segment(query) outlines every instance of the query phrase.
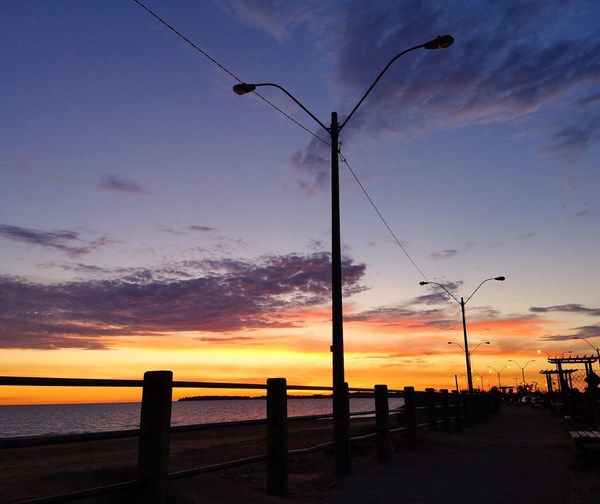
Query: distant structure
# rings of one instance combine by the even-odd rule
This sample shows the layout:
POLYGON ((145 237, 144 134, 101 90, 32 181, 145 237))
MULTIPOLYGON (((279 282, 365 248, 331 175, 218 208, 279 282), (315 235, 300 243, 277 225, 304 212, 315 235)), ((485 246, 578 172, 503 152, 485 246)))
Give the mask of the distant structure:
POLYGON ((576 356, 569 355, 562 357, 548 357, 548 363, 556 365, 555 369, 549 370, 543 370, 539 373, 546 376, 548 391, 552 399, 553 405, 558 402, 554 400, 555 392, 558 392, 559 402, 564 405, 569 404, 569 395, 572 390, 577 389, 577 390, 586 389, 590 392, 595 391, 600 383, 600 377, 592 370, 592 364, 598 360, 597 356, 590 355, 576 356), (585 376, 582 378, 579 377, 581 369, 573 368, 564 368, 565 364, 584 364, 585 370, 585 376), (554 391, 552 378, 558 375, 558 389, 554 391), (574 374, 578 379, 574 380, 574 374))

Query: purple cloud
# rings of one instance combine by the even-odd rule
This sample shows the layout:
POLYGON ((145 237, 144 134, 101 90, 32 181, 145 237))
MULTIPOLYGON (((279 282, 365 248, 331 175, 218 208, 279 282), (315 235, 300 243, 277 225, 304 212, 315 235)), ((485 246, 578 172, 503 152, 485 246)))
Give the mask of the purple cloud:
MULTIPOLYGON (((598 35, 582 29, 578 33, 569 28, 582 20, 585 4, 567 9, 561 0, 536 0, 517 2, 482 1, 465 8, 461 0, 448 0, 433 7, 430 3, 406 1, 372 3, 357 1, 327 4, 312 18, 307 14, 302 18, 317 36, 313 37, 319 47, 336 47, 335 51, 324 52, 335 72, 328 83, 337 102, 331 105, 342 121, 390 59, 403 50, 441 34, 453 34, 457 42, 448 50, 416 51, 405 55, 392 65, 343 130, 342 140, 349 141, 358 134, 369 136, 393 135, 398 138, 423 135, 447 128, 459 128, 466 124, 499 124, 510 123, 520 129, 520 133, 540 140, 546 153, 574 157, 600 141, 600 102, 597 91, 600 86, 600 70, 597 63, 600 41, 598 35), (326 24, 333 15, 338 22, 326 24)), ((289 165, 304 171, 311 182, 304 182, 308 188, 318 187, 325 161, 329 158, 327 147, 311 141, 307 147, 293 155, 289 165)))
POLYGON ((530 307, 529 311, 536 313, 544 313, 555 312, 572 313, 583 314, 593 316, 600 316, 600 308, 589 308, 584 306, 580 304, 573 303, 571 304, 557 305, 546 307, 530 307))
MULTIPOLYGON (((569 334, 547 335, 539 339, 545 341, 566 341, 573 340, 576 338, 586 338, 584 339, 600 338, 600 325, 593 325, 589 326, 583 326, 575 328, 573 333, 569 334)), ((585 342, 581 341, 583 345, 586 345, 585 342)))
MULTIPOLYGON (((61 348, 65 347, 96 348, 110 345, 107 339, 123 336, 150 335, 163 336, 169 333, 194 331, 220 333, 278 327, 294 327, 302 322, 287 313, 329 303, 330 299, 331 267, 330 256, 324 252, 306 256, 292 254, 284 256, 266 256, 255 262, 229 259, 203 262, 204 273, 191 276, 187 273, 167 275, 167 269, 155 272, 144 270, 128 275, 106 280, 81 281, 49 285, 39 284, 8 276, 0 277, 2 300, 0 304, 0 326, 4 329, 0 346, 7 348, 61 348)), ((343 264, 344 291, 347 296, 365 289, 360 283, 367 266, 344 259, 343 264)))
POLYGON ((448 249, 437 252, 435 252, 430 255, 431 259, 436 260, 443 260, 448 259, 457 255, 458 251, 455 249, 448 249))
POLYGON ((192 225, 188 226, 188 229, 192 231, 201 232, 205 233, 206 232, 213 232, 217 230, 216 228, 207 226, 197 225, 192 225))
POLYGON ((78 232, 66 230, 44 231, 3 224, 0 224, 0 238, 8 239, 13 241, 56 250, 64 253, 70 257, 79 257, 89 253, 102 246, 106 245, 111 242, 105 236, 91 241, 83 240, 78 232))
POLYGON ((148 193, 140 185, 135 182, 118 175, 110 174, 103 176, 99 183, 99 187, 105 190, 113 192, 138 194, 141 193, 148 193))

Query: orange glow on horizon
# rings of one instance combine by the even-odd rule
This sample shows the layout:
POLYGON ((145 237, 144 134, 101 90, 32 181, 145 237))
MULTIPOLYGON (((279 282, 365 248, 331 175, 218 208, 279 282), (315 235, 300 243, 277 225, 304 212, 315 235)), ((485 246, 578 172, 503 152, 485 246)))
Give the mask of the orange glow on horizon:
MULTIPOLYGON (((12 376, 141 379, 145 371, 156 369, 173 370, 175 380, 230 383, 265 383, 268 377, 285 377, 290 385, 315 386, 331 385, 330 322, 323 309, 301 314, 303 322, 297 327, 225 334, 191 332, 172 335, 110 338, 110 349, 96 350, 65 349, 57 350, 5 350, 1 375, 12 376)), ((420 322, 401 320, 394 323, 350 322, 345 323, 345 357, 346 379, 351 387, 371 388, 376 384, 387 384, 391 390, 411 386, 419 390, 430 387, 454 389, 456 379, 464 381, 465 355, 457 345, 447 345, 450 340, 462 345, 462 328, 460 324, 450 329, 431 328, 420 322)), ((537 360, 527 368, 528 375, 540 382, 537 371, 551 367, 537 352, 548 321, 532 317, 515 319, 474 320, 468 327, 471 349, 479 342, 489 340, 493 344, 479 346, 471 356, 473 373, 488 374, 488 365, 500 370, 511 359, 526 361, 532 359, 537 360)), ((72 389, 53 387, 6 387, 0 387, 0 404, 15 404, 140 401, 141 393, 136 389, 72 389)), ((233 392, 225 389, 201 389, 194 391, 174 389, 174 400, 186 395, 225 395, 233 392)), ((508 382, 521 376, 521 370, 515 367, 503 371, 502 380, 508 382)), ((235 395, 264 395, 262 390, 239 390, 235 395)), ((492 375, 487 378, 492 387, 497 381, 497 376, 492 375)))

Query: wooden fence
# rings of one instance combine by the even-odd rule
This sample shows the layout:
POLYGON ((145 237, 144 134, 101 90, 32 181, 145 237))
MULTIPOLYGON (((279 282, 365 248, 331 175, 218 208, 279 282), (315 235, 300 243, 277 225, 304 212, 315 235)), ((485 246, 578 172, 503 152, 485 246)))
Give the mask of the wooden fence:
MULTIPOLYGON (((298 419, 287 415, 288 393, 293 390, 331 392, 333 388, 288 385, 285 378, 270 378, 265 385, 255 384, 173 381, 172 371, 147 371, 143 380, 74 379, 62 378, 0 377, 0 386, 73 386, 96 387, 142 387, 142 397, 139 429, 123 431, 28 438, 0 439, 0 449, 7 448, 130 437, 139 437, 136 480, 22 502, 17 504, 58 504, 123 491, 131 491, 139 504, 166 504, 168 482, 250 463, 266 462, 266 492, 271 495, 286 496, 288 489, 288 457, 336 447, 336 441, 295 450, 288 450, 288 421, 298 419), (210 427, 206 424, 175 427, 171 427, 172 390, 177 387, 182 388, 258 389, 266 391, 266 419, 226 423, 238 425, 262 423, 267 425, 266 453, 258 456, 169 473, 168 466, 170 435, 172 431, 210 427)), ((346 388, 349 392, 374 394, 375 410, 349 415, 374 415, 374 432, 345 440, 352 442, 374 437, 378 460, 389 459, 392 433, 403 432, 409 444, 416 447, 421 429, 442 429, 446 431, 459 431, 499 409, 498 396, 488 393, 469 394, 430 389, 418 393, 413 387, 406 387, 402 390, 388 390, 387 385, 376 385, 374 389, 346 388), (405 405, 395 410, 389 407, 389 396, 403 396, 405 405)), ((301 419, 333 418, 329 414, 308 416, 301 419)))

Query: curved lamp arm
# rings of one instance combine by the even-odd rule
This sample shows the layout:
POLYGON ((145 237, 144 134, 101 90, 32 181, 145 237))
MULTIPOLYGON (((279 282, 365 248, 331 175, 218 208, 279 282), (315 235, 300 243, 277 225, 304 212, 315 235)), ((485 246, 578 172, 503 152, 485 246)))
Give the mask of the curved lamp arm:
POLYGON ((474 349, 470 351, 470 354, 472 354, 476 351, 479 346, 483 344, 487 344, 488 345, 492 343, 489 341, 483 341, 476 345, 474 349))
POLYGON ((465 305, 471 298, 479 289, 482 285, 488 281, 494 280, 499 281, 504 281, 506 277, 502 276, 497 276, 499 277, 494 277, 488 278, 482 281, 479 285, 468 297, 464 302, 465 305))
POLYGON ((418 283, 420 284, 418 285, 425 286, 423 285, 433 284, 438 286, 441 288, 459 304, 461 304, 461 302, 443 285, 439 283, 435 282, 426 281, 422 281, 418 283))
MULTIPOLYGON (((337 133, 339 133, 356 111, 383 75, 396 60, 405 54, 420 48, 429 49, 443 49, 451 46, 454 42, 454 38, 449 35, 443 35, 427 42, 410 48, 403 51, 398 54, 388 63, 355 106, 350 113, 337 129, 337 133)), ((324 129, 331 134, 331 129, 326 126, 297 99, 293 95, 280 85, 273 83, 261 83, 255 84, 241 83, 233 86, 233 90, 236 94, 241 95, 249 93, 253 91, 260 86, 269 86, 278 88, 294 101, 303 110, 324 129)))
POLYGON ((339 132, 344 127, 381 78, 391 65, 400 57, 407 53, 421 48, 430 49, 449 48, 454 42, 454 38, 448 34, 443 36, 440 36, 435 39, 425 43, 412 47, 401 52, 391 59, 364 94, 346 118, 339 126, 339 132))
POLYGON ((330 132, 330 128, 327 127, 311 112, 297 99, 288 91, 283 87, 277 84, 273 83, 262 83, 252 84, 242 83, 233 86, 233 91, 239 95, 243 95, 254 91, 257 87, 264 86, 276 87, 285 93, 289 97, 303 110, 324 129, 328 132, 330 132))

